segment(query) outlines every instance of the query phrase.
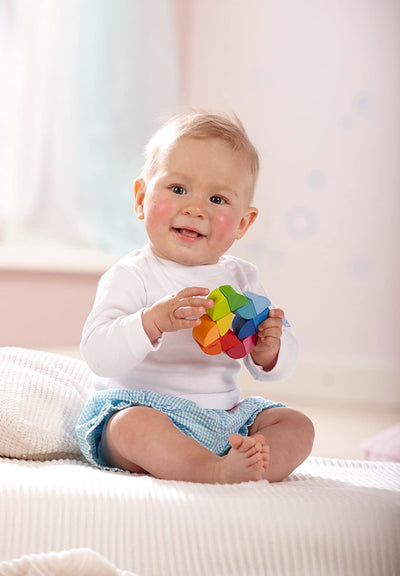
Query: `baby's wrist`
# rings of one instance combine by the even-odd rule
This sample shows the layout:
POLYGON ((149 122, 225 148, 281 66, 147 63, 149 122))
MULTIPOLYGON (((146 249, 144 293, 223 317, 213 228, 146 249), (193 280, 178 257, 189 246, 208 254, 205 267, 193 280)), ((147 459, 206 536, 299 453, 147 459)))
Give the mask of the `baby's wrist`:
POLYGON ((152 312, 151 308, 145 308, 142 313, 142 321, 143 327, 151 343, 154 344, 160 339, 162 335, 162 331, 158 327, 155 321, 154 321, 152 312))
POLYGON ((264 371, 268 372, 272 370, 276 365, 279 357, 280 344, 277 349, 273 350, 265 351, 258 351, 254 349, 251 354, 254 363, 262 367, 264 371))

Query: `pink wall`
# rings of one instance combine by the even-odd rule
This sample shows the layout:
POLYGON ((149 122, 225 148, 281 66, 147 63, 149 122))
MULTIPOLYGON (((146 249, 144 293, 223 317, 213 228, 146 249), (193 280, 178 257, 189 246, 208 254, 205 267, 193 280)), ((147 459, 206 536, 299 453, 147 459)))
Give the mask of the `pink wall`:
POLYGON ((400 71, 398 57, 400 53, 400 3, 396 0, 342 0, 298 2, 292 1, 190 0, 191 16, 187 24, 186 61, 186 103, 191 106, 233 110, 242 118, 261 154, 263 167, 256 198, 260 216, 254 227, 234 249, 235 253, 256 262, 274 301, 285 308, 299 335, 303 359, 323 359, 333 364, 340 362, 386 363, 394 367, 399 378, 400 337, 399 276, 400 219, 400 107, 400 71))
POLYGON ((100 274, 95 274, 30 271, 0 270, 0 346, 14 346, 34 348, 38 348, 79 346, 82 328, 93 302, 98 281, 100 274))

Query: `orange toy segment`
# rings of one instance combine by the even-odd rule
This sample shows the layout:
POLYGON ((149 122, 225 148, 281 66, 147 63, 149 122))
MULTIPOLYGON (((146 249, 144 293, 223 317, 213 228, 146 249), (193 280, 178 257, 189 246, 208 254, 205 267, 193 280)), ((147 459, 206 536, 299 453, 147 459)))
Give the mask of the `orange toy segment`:
POLYGON ((192 333, 195 340, 203 347, 207 347, 209 346, 219 339, 220 336, 217 324, 205 313, 200 319, 202 324, 194 327, 192 333))
POLYGON ((221 353, 222 351, 221 341, 219 340, 218 340, 206 347, 199 345, 203 352, 209 355, 217 355, 221 353))

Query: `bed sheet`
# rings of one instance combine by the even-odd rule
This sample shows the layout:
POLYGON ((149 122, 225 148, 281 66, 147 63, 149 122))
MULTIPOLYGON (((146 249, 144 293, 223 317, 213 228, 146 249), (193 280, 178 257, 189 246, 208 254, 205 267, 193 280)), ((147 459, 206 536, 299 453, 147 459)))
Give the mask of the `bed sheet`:
POLYGON ((0 561, 16 559, 24 555, 85 548, 100 554, 119 569, 133 572, 141 576, 209 576, 287 576, 397 576, 400 572, 400 464, 309 458, 283 483, 254 482, 232 485, 206 485, 160 480, 146 476, 97 470, 78 460, 60 460, 37 462, 1 458, 0 463, 0 561))

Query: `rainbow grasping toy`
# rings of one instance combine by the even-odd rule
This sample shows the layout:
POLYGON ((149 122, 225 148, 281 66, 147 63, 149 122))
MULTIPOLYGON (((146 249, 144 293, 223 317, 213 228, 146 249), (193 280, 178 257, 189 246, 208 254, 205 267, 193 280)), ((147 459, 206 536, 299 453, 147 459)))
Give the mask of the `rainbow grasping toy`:
POLYGON ((215 355, 225 352, 230 357, 236 359, 242 358, 251 352, 257 341, 257 331, 259 324, 268 317, 271 303, 267 297, 246 291, 241 293, 229 285, 221 286, 210 293, 207 298, 214 300, 214 306, 206 310, 206 314, 201 317, 201 324, 195 327, 192 332, 195 340, 206 354, 215 355))

